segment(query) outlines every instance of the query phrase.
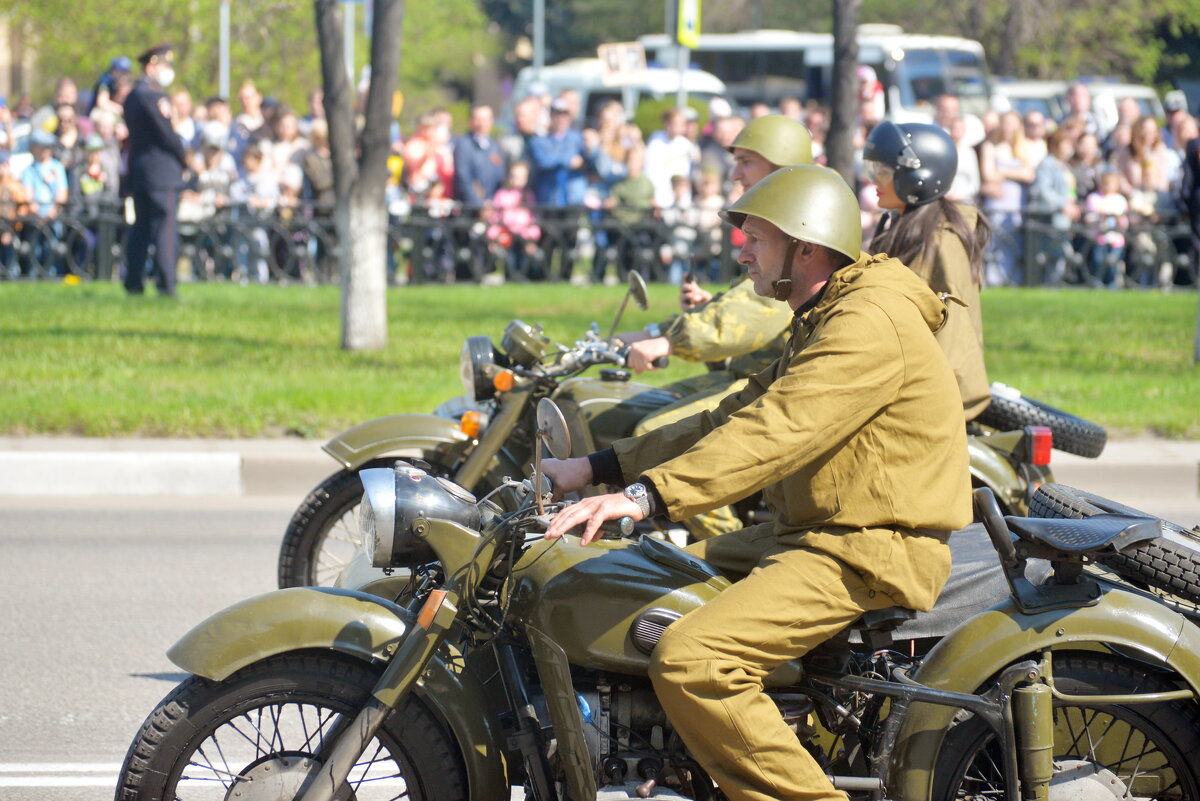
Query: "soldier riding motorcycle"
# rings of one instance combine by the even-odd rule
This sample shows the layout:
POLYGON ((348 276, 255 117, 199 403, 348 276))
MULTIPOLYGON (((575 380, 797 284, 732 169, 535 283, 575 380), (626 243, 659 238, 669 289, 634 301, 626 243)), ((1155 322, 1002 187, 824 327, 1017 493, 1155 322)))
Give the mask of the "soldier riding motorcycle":
MULTIPOLYGON (((529 799, 720 798, 710 779, 675 733, 646 678, 650 654, 667 626, 717 596, 730 584, 707 564, 658 539, 628 537, 628 521, 607 525, 604 538, 584 548, 576 535, 548 541, 541 534, 566 503, 551 503, 538 467, 531 480, 506 482, 516 505, 511 513, 408 464, 364 471, 363 529, 375 565, 415 570, 359 591, 295 588, 270 592, 213 615, 176 644, 168 655, 190 675, 158 705, 132 743, 118 781, 117 801, 221 798, 242 801, 327 801, 334 798, 503 801, 520 785, 529 799)), ((1192 799, 1200 797, 1200 627, 1155 597, 1082 571, 1088 561, 1157 536, 1158 521, 1112 514, 1075 522, 1002 517, 988 490, 978 490, 975 500, 1009 588, 1009 597, 968 619, 930 651, 913 656, 890 648, 888 629, 912 612, 892 607, 867 615, 805 659, 782 665, 764 680, 765 690, 834 785, 855 801, 954 799, 1192 799), (1052 573, 1043 579, 1029 579, 1030 560, 1048 560, 1052 573)), ((565 425, 543 400, 536 433, 557 458, 570 454, 565 425)))
MULTIPOLYGON (((282 541, 278 566, 279 586, 330 585, 354 555, 360 538, 355 526, 355 509, 362 489, 356 471, 416 454, 434 470, 480 493, 493 489, 504 476, 517 476, 528 458, 533 401, 552 396, 565 411, 577 443, 591 450, 712 406, 727 393, 745 385, 745 377, 776 359, 791 316, 785 305, 756 295, 745 279, 700 308, 664 323, 662 341, 686 358, 738 357, 726 368, 662 388, 631 382, 627 370, 601 370, 599 378, 575 376, 592 364, 625 365, 630 353, 610 343, 621 315, 603 342, 594 332, 572 347, 552 346, 538 329, 515 319, 506 328, 499 349, 483 335, 467 340, 459 366, 468 395, 445 404, 433 415, 395 415, 366 422, 335 437, 324 448, 343 467, 313 490, 295 512, 282 541)), ((1088 456, 1098 456, 1105 444, 1105 431, 1097 425, 1031 400, 1002 385, 993 386, 991 406, 969 425, 970 470, 974 484, 992 488, 1005 511, 1024 515, 1032 491, 1053 479, 1050 470, 1051 446, 1088 456)), ((802 126, 777 114, 753 120, 731 145, 742 181, 751 185, 781 165, 811 162, 811 142, 802 126)), ((723 518, 689 526, 694 536, 717 531, 732 521, 723 518)), ((742 523, 762 512, 751 499, 734 508, 742 523)), ((660 340, 623 335, 636 351, 660 340)), ((629 290, 641 308, 646 309, 644 285, 629 290)))
MULTIPOLYGON (((374 419, 341 433, 323 447, 342 467, 310 492, 291 519, 280 550, 279 586, 330 586, 358 551, 361 541, 355 516, 361 492, 359 470, 393 464, 399 458, 418 458, 432 471, 484 495, 499 486, 505 476, 521 476, 530 459, 534 407, 541 397, 552 397, 564 411, 576 444, 593 451, 632 434, 644 418, 681 400, 671 387, 657 387, 633 381, 624 366, 628 350, 593 331, 571 346, 552 344, 538 328, 515 319, 507 325, 498 348, 488 336, 469 337, 462 350, 460 370, 467 394, 444 404, 433 414, 403 414, 374 419), (591 366, 607 366, 596 376, 579 375, 591 366)), ((1034 489, 1053 480, 1050 469, 1051 443, 1057 443, 1056 433, 1081 427, 1099 432, 1103 448, 1103 429, 996 385, 993 404, 1009 412, 1004 428, 973 423, 968 438, 972 482, 992 489, 1006 513, 1024 514, 1034 489)), ((623 308, 630 298, 642 309, 646 308, 645 284, 633 271, 623 308)), ((737 506, 745 520, 759 513, 756 505, 748 502, 737 506)))

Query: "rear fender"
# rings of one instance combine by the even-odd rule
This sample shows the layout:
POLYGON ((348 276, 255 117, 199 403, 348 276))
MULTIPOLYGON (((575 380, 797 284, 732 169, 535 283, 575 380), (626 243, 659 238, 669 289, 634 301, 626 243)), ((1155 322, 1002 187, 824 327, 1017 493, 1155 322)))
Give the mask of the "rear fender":
POLYGON ((344 467, 353 470, 378 457, 409 451, 426 451, 449 445, 465 449, 471 441, 460 429, 456 421, 430 414, 399 414, 369 420, 343 432, 325 443, 323 449, 344 467))
MULTIPOLYGON (((1200 687, 1200 629, 1154 599, 1111 588, 1095 606, 1022 614, 1010 598, 967 622, 937 643, 913 678, 925 686, 962 693, 974 693, 1004 667, 1023 658, 1037 658, 1045 648, 1063 650, 1095 647, 1099 644, 1138 653, 1141 659, 1163 665, 1174 673, 1195 693, 1200 687)), ((913 703, 901 728, 894 751, 892 788, 898 801, 928 801, 934 769, 944 735, 956 715, 956 708, 925 703, 913 703)))
MULTIPOLYGON (((218 682, 256 661, 287 652, 314 649, 332 649, 366 661, 389 658, 415 624, 407 610, 382 598, 359 592, 312 587, 284 589, 257 596, 216 613, 192 629, 167 654, 174 663, 192 673, 218 682)), ((435 655, 414 691, 442 720, 458 742, 468 773, 472 798, 501 801, 509 797, 502 737, 494 720, 482 712, 489 707, 483 687, 473 673, 465 669, 461 658, 444 659, 435 655)))
POLYGON ((991 489, 1008 513, 1022 513, 1026 506, 1025 483, 1005 454, 1011 454, 1024 436, 1024 432, 1004 432, 999 434, 968 436, 969 470, 974 482, 991 489))

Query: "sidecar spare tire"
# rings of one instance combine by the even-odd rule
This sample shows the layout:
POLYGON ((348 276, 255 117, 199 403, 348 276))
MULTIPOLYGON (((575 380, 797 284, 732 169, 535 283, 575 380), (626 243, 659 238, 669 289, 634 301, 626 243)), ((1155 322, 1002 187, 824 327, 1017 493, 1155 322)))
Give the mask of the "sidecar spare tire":
MULTIPOLYGON (((1200 798, 1200 716, 1194 703, 1170 702, 1147 704, 1083 704, 1055 700, 1055 775, 1050 798, 1154 798, 1180 800, 1200 798)), ((955 724, 947 733, 934 770, 934 801, 1004 797, 1003 759, 993 731, 975 715, 955 724)), ((1113 695, 1165 692, 1179 687, 1142 666, 1116 656, 1064 652, 1053 657, 1055 686, 1066 695, 1113 695)))
MULTIPOLYGON (((116 801, 188 800, 221 797, 290 798, 319 763, 318 754, 326 738, 367 702, 379 671, 342 654, 289 653, 255 663, 219 683, 191 676, 169 693, 149 715, 130 747, 118 778, 116 801)), ((350 773, 348 784, 356 801, 402 797, 425 801, 466 801, 469 792, 466 770, 454 740, 420 699, 412 696, 390 715, 350 773)))
MULTIPOLYGON (((1140 543, 1122 552, 1103 557, 1102 563, 1124 578, 1150 586, 1200 606, 1200 541, 1196 534, 1174 523, 1160 520, 1161 530, 1186 541, 1181 543, 1164 537, 1140 543), (1196 544, 1190 547, 1187 540, 1196 544)), ((1029 517, 1065 519, 1083 519, 1097 514, 1110 513, 1156 518, 1150 514, 1095 494, 1060 484, 1050 483, 1038 487, 1030 501, 1029 517)))
POLYGON ((1087 420, 1038 401, 1021 395, 1019 391, 995 382, 992 387, 990 404, 977 419, 978 423, 1002 430, 1013 430, 1029 426, 1043 426, 1052 429, 1054 447, 1062 451, 1090 458, 1098 457, 1103 451, 1107 440, 1107 433, 1104 428, 1087 420))

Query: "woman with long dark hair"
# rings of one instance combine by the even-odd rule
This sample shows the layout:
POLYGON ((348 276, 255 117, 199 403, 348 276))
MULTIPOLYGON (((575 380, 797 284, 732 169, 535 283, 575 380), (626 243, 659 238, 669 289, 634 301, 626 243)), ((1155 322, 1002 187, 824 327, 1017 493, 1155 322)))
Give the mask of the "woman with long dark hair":
POLYGON ((980 291, 983 281, 983 261, 991 231, 988 221, 971 206, 954 203, 945 198, 957 171, 957 152, 951 137, 935 125, 913 123, 900 125, 885 121, 874 128, 866 142, 863 155, 870 179, 876 185, 880 207, 887 212, 877 227, 869 248, 875 253, 884 252, 904 262, 940 295, 947 295, 947 320, 936 336, 957 376, 967 422, 974 419, 987 407, 991 396, 984 362, 980 291))

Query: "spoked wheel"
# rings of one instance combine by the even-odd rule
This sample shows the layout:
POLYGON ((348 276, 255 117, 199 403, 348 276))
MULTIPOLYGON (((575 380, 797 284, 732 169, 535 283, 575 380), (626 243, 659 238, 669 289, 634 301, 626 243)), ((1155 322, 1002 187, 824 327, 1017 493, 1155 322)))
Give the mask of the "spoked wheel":
MULTIPOLYGON (((359 549, 362 541, 357 517, 363 489, 357 470, 343 470, 328 477, 311 492, 297 509, 288 525, 281 546, 278 564, 278 583, 280 588, 304 586, 332 586, 359 549)), ((365 463, 359 470, 393 466, 398 458, 384 458, 365 463)), ((448 471, 442 466, 430 462, 432 475, 446 475, 448 471)))
MULTIPOLYGON (((1111 799, 1143 799, 1147 801, 1181 801, 1200 798, 1200 719, 1193 705, 1178 702, 1120 705, 1084 705, 1066 704, 1055 700, 1055 773, 1049 793, 1050 801, 1107 801, 1111 799)), ((1001 751, 992 731, 981 721, 972 717, 948 731, 936 768, 934 799, 973 801, 1006 798, 1001 751)), ((1064 694, 1105 695, 1158 692, 1178 689, 1131 663, 1112 656, 1099 655, 1058 656, 1053 663, 1056 687, 1064 694)))
MULTIPOLYGON (((377 675, 364 664, 337 656, 285 654, 248 667, 221 683, 193 677, 183 682, 154 709, 130 747, 118 781, 117 801, 179 800, 291 801, 310 774, 319 768, 322 750, 367 700, 377 675)), ((347 786, 335 797, 349 801, 450 801, 467 798, 466 772, 454 743, 423 704, 415 697, 393 712, 352 769, 347 786)))

